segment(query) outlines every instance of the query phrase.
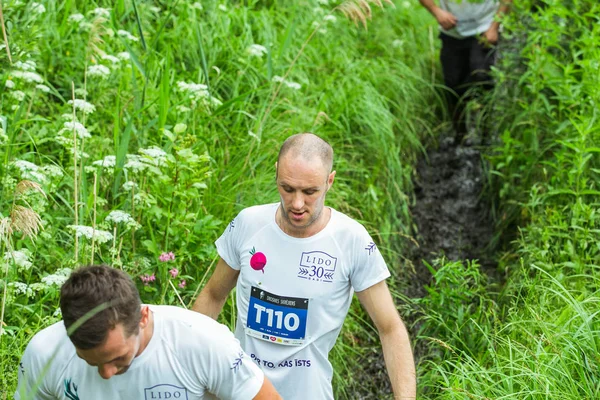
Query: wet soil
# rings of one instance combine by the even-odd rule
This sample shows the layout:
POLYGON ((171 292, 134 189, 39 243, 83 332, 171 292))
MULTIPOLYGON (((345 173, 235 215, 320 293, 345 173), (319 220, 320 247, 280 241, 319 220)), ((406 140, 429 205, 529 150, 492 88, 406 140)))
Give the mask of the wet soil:
MULTIPOLYGON (((490 205, 483 193, 486 187, 485 161, 481 158, 481 146, 455 144, 451 137, 441 138, 439 144, 434 144, 418 162, 414 182, 414 204, 411 209, 415 229, 414 236, 417 242, 410 250, 414 270, 403 292, 410 298, 420 298, 426 295, 425 285, 430 284, 432 276, 423 261, 430 263, 444 255, 448 260, 468 260, 477 259, 483 270, 491 275, 495 275, 496 263, 493 257, 494 251, 489 246, 493 238, 494 226, 490 211, 490 205)), ((370 381, 352 389, 352 399, 384 399, 391 398, 391 387, 387 374, 380 346, 376 339, 367 345, 373 350, 363 357, 363 368, 370 381)), ((414 321, 415 317, 413 313, 404 317, 411 337, 415 337, 419 327, 414 321)), ((421 345, 415 349, 415 362, 426 355, 427 349, 421 345)))

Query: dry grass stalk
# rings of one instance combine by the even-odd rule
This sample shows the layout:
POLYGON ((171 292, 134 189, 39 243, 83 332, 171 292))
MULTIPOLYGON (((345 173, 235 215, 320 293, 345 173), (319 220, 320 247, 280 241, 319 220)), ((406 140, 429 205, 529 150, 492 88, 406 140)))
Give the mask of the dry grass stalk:
POLYGON ((4 243, 6 248, 8 248, 10 243, 10 238, 11 238, 13 234, 13 230, 11 222, 11 220, 8 216, 4 218, 0 219, 0 243, 4 243))
POLYGON ((24 194, 31 190, 39 193, 46 197, 46 195, 41 186, 41 185, 35 182, 27 180, 22 180, 16 185, 15 190, 15 197, 19 197, 24 194))
MULTIPOLYGON (((79 225, 78 216, 78 207, 79 209, 78 200, 78 189, 77 166, 77 133, 75 128, 75 124, 73 124, 73 130, 74 152, 73 156, 74 164, 74 201, 75 221, 75 225, 79 225)), ((73 121, 76 121, 75 96, 74 87, 74 83, 72 80, 72 89, 73 111, 73 121)), ((75 235, 75 262, 79 261, 78 260, 78 237, 79 236, 75 235)))
POLYGON ((4 42, 8 58, 9 58, 9 61, 12 65, 12 59, 9 44, 7 35, 6 30, 3 14, 2 2, 0 0, 0 23, 2 26, 2 30, 4 42))
POLYGON ((106 18, 98 16, 91 22, 91 25, 88 42, 88 48, 89 54, 92 58, 94 55, 99 56, 106 54, 99 46, 104 43, 102 36, 106 31, 105 26, 106 18))
POLYGON ((29 208, 18 205, 14 205, 10 214, 12 232, 17 231, 22 233, 24 238, 30 237, 34 238, 43 227, 41 218, 37 212, 29 208))
POLYGON ((93 199, 93 216, 92 227, 93 231, 92 236, 91 261, 92 266, 94 263, 95 241, 95 233, 97 214, 97 173, 98 172, 94 171, 94 176, 93 199))
POLYGON ((369 3, 375 4, 375 5, 383 9, 383 2, 394 6, 391 0, 370 0, 348 0, 336 7, 333 11, 338 10, 343 13, 345 17, 351 20, 357 27, 359 22, 367 29, 367 20, 372 18, 372 12, 369 3))

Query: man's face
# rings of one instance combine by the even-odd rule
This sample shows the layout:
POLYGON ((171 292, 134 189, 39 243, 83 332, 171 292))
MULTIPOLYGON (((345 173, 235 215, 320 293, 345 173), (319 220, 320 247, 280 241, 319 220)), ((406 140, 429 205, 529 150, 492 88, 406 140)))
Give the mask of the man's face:
POLYGON ((118 324, 115 328, 110 330, 104 343, 92 349, 86 350, 76 349, 77 355, 91 366, 97 367, 99 375, 104 379, 108 379, 115 375, 119 375, 125 373, 132 363, 140 348, 141 340, 142 335, 138 332, 127 337, 124 331, 122 324, 118 324))
POLYGON ((318 157, 309 161, 301 157, 295 157, 288 154, 281 159, 277 166, 277 185, 281 201, 281 226, 285 232, 294 237, 308 237, 313 235, 323 228, 324 217, 323 212, 326 193, 334 182, 335 171, 330 173, 318 157))

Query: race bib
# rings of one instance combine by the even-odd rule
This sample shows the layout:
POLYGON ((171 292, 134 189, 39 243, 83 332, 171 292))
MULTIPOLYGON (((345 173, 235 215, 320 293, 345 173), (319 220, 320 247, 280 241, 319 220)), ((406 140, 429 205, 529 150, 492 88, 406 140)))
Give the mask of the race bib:
POLYGON ((247 320, 246 334, 253 337, 279 344, 296 346, 304 344, 306 333, 306 326, 309 300, 302 298, 286 297, 276 295, 256 287, 252 287, 250 297, 247 320))

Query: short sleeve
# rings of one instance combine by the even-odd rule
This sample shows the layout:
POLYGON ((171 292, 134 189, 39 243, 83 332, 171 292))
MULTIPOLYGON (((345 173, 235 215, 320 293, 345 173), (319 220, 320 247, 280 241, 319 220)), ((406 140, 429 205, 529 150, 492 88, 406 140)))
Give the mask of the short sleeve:
POLYGON ((195 379, 203 383, 206 390, 221 399, 226 400, 230 399, 249 400, 255 397, 260 390, 264 380, 264 373, 242 349, 239 342, 224 324, 219 326, 216 330, 210 329, 213 334, 211 339, 207 339, 205 343, 210 343, 205 349, 206 353, 191 360, 195 365, 194 370, 196 375, 195 379))
POLYGON ((388 268, 377 246, 362 224, 361 228, 354 239, 354 245, 353 266, 350 278, 352 286, 356 292, 360 292, 388 278, 390 275, 388 268))
POLYGON ((14 400, 37 399, 35 400, 57 399, 57 397, 52 395, 45 390, 45 380, 51 370, 50 366, 51 358, 42 357, 46 352, 47 346, 44 346, 37 334, 30 342, 26 348, 18 367, 18 383, 17 390, 14 395, 14 400))
POLYGON ((244 228, 243 223, 244 219, 242 213, 239 213, 227 226, 222 234, 215 243, 219 255, 232 269, 239 270, 241 269, 238 241, 240 235, 244 228))

